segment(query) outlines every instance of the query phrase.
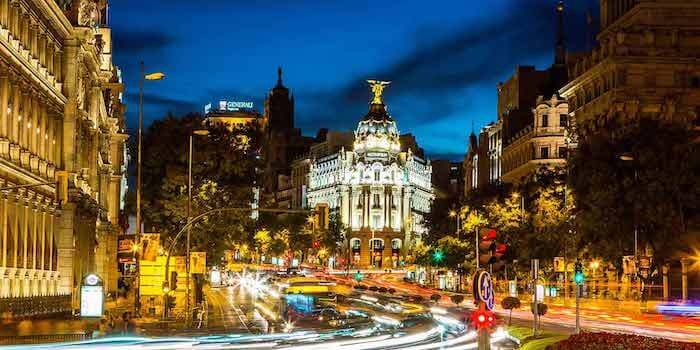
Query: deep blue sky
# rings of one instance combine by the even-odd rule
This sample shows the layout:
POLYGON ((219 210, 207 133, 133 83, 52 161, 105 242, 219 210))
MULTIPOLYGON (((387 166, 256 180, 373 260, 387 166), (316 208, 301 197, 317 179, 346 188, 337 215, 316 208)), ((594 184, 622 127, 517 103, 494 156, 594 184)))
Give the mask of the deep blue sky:
MULTIPOLYGON (((163 117, 169 110, 177 115, 201 110, 207 101, 227 100, 252 100, 260 112, 265 94, 276 82, 277 65, 283 67, 285 85, 291 89, 296 99, 296 125, 312 136, 320 126, 340 130, 352 129, 367 110, 369 92, 364 83, 365 79, 393 80, 392 84, 385 92, 385 100, 402 133, 412 132, 431 158, 461 159, 466 149, 466 141, 473 122, 477 129, 496 118, 496 85, 510 76, 518 64, 545 68, 552 62, 556 23, 555 0, 205 0, 112 0, 110 17, 114 41, 114 62, 122 68, 127 94, 129 128, 137 126, 139 60, 145 61, 147 71, 163 70, 167 80, 147 83, 145 91, 145 123, 163 117)), ((577 51, 585 47, 585 13, 589 8, 597 19, 597 0, 568 0, 566 19, 568 47, 577 51)))

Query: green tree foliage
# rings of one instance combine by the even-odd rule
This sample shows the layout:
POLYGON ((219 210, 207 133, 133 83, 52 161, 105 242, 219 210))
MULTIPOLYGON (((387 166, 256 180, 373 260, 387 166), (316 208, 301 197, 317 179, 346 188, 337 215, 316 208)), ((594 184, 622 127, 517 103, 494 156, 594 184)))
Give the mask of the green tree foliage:
MULTIPOLYGON (((143 180, 142 209, 146 232, 161 232, 163 242, 168 243, 187 221, 187 198, 189 138, 193 130, 204 129, 203 118, 198 114, 189 114, 179 119, 169 114, 163 119, 154 121, 144 135, 142 171, 143 180)), ((210 135, 206 136, 195 136, 192 172, 193 185, 192 192, 192 212, 194 216, 212 209, 227 207, 248 207, 252 199, 252 189, 259 160, 258 151, 261 138, 260 130, 254 127, 240 128, 232 131, 223 126, 209 126, 210 135)), ((232 248, 235 242, 252 240, 251 234, 255 231, 249 212, 217 214, 207 217, 192 228, 192 250, 208 252, 208 261, 218 261, 224 250, 232 248)), ((185 251, 181 241, 176 247, 176 252, 185 251)))
POLYGON ((345 250, 343 246, 347 229, 343 224, 338 213, 331 213, 329 219, 329 228, 321 231, 320 238, 320 244, 327 252, 329 256, 335 255, 344 252, 345 250))
POLYGON ((473 243, 469 240, 460 240, 452 236, 445 236, 433 245, 433 251, 440 251, 443 258, 438 261, 433 256, 430 261, 433 266, 446 267, 446 268, 455 269, 459 267, 463 264, 465 268, 470 269, 473 267, 474 253, 475 252, 473 243))
POLYGON ((612 258, 632 254, 635 222, 638 228, 640 253, 648 243, 653 249, 657 261, 676 256, 690 245, 686 239, 689 219, 697 219, 700 203, 700 155, 698 149, 697 136, 690 125, 655 120, 643 119, 638 122, 611 126, 605 129, 618 130, 615 134, 602 132, 586 134, 580 138, 578 147, 571 160, 571 172, 576 201, 576 224, 582 241, 589 245, 590 250, 603 257, 612 258), (633 159, 625 161, 621 159, 621 154, 633 159))
POLYGON ((509 310, 509 318, 508 325, 512 324, 511 323, 512 313, 513 309, 516 309, 521 307, 521 303, 519 299, 518 298, 509 296, 502 299, 501 304, 502 308, 506 310, 509 310))

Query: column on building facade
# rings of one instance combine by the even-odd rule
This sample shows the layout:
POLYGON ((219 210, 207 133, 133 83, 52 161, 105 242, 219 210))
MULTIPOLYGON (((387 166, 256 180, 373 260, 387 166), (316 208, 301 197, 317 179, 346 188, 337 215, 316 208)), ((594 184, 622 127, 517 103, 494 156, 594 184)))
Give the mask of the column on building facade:
POLYGON ((41 160, 47 161, 48 149, 48 124, 47 108, 46 103, 42 103, 39 107, 39 123, 38 128, 39 132, 37 133, 39 148, 38 154, 41 160))
POLYGON ((73 293, 74 260, 75 250, 73 243, 73 230, 75 218, 76 203, 69 202, 62 205, 61 216, 59 216, 54 230, 57 254, 57 264, 56 269, 60 275, 60 279, 58 285, 58 293, 64 295, 73 293))
MULTIPOLYGON (((0 137, 5 139, 9 139, 8 127, 9 123, 9 119, 10 113, 8 112, 9 98, 9 77, 7 74, 3 74, 0 78, 0 137)), ((4 148, 0 151, 6 152, 4 148)))
POLYGON ((11 102, 11 111, 9 123, 9 132, 11 136, 10 139, 13 144, 19 145, 19 127, 21 124, 19 119, 20 115, 21 101, 20 103, 21 96, 20 89, 19 85, 15 82, 11 82, 11 96, 10 94, 11 102))
MULTIPOLYGON (((20 209, 19 196, 13 195, 10 202, 10 209, 12 210, 11 221, 12 241, 13 245, 12 254, 12 266, 15 268, 20 268, 20 244, 19 221, 19 215, 20 209)), ((9 257, 8 260, 9 263, 9 257)))
POLYGON ((19 131, 20 133, 20 145, 22 149, 29 149, 29 144, 28 129, 31 122, 31 99, 29 91, 23 91, 21 101, 21 115, 19 131))
POLYGON ((43 270, 47 270, 46 257, 47 248, 46 246, 47 242, 46 235, 46 206, 42 204, 41 210, 39 214, 40 227, 39 229, 40 253, 41 257, 39 261, 40 269, 43 270))
POLYGON ((61 50, 60 49, 56 49, 53 54, 54 59, 53 62, 53 70, 57 81, 61 82, 63 81, 62 64, 62 58, 63 54, 61 50))
POLYGON ((21 240, 22 250, 20 254, 22 255, 22 263, 21 267, 24 269, 28 269, 28 249, 29 245, 28 243, 29 233, 28 229, 29 223, 29 218, 28 211, 29 213, 28 203, 26 198, 21 198, 22 203, 18 203, 20 207, 21 221, 20 219, 21 229, 21 234, 20 232, 21 240))
POLYGON ((54 69, 54 56, 55 46, 50 37, 46 40, 48 40, 46 48, 45 59, 45 66, 46 66, 49 73, 50 74, 55 76, 54 69))
POLYGON ((1 24, 3 28, 8 28, 8 13, 9 7, 8 9, 9 4, 9 0, 0 0, 0 24, 1 24))
POLYGON ((66 170, 66 163, 63 159, 67 159, 67 155, 63 155, 64 143, 64 139, 67 137, 64 133, 64 128, 62 128, 63 121, 56 117, 54 125, 54 137, 53 146, 55 149, 55 162, 56 166, 66 170))
POLYGON ((46 146, 46 161, 50 164, 54 164, 55 152, 55 146, 53 143, 55 135, 54 134, 54 130, 55 120, 53 115, 50 111, 46 111, 46 141, 45 139, 46 146))
POLYGON ((349 204, 348 206, 349 200, 349 190, 347 186, 342 185, 340 189, 341 194, 340 197, 340 205, 339 207, 341 215, 340 214, 342 224, 347 226, 351 225, 352 220, 350 214, 348 210, 349 204))

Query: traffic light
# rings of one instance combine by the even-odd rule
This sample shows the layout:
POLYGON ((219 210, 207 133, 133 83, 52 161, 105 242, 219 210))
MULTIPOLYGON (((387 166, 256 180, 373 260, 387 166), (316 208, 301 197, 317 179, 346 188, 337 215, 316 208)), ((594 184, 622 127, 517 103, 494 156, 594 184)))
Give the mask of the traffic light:
POLYGON ((441 263, 444 258, 444 254, 440 249, 436 249, 433 253, 432 255, 432 259, 434 263, 441 263))
POLYGON ((495 316, 493 312, 488 310, 482 309, 477 309, 472 312, 471 317, 472 323, 477 329, 490 328, 495 325, 495 316))
POLYGON ((179 274, 175 271, 171 271, 170 285, 170 289, 171 291, 175 291, 177 289, 178 279, 177 281, 178 275, 179 274))
POLYGON ((363 276, 361 272, 359 271, 357 271, 354 276, 354 278, 357 282, 361 282, 363 278, 363 276))
POLYGON ((481 229, 480 235, 479 248, 479 262, 480 266, 484 266, 492 264, 497 261, 496 257, 494 256, 494 252, 496 248, 496 239, 497 233, 495 229, 481 229))
POLYGON ((581 284, 584 282, 585 278, 583 271, 583 267, 581 263, 577 260, 575 263, 574 272, 574 282, 577 284, 581 284))

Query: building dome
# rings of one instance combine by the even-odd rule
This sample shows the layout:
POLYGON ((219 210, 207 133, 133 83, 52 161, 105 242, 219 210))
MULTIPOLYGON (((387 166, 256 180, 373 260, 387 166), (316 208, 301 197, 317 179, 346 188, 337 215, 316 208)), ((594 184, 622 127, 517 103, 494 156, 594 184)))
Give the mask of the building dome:
POLYGON ((395 122, 388 113, 386 106, 381 100, 381 91, 389 82, 369 81, 375 96, 370 105, 369 111, 359 123, 355 133, 354 151, 361 155, 368 151, 381 152, 385 152, 391 155, 400 152, 399 135, 398 129, 395 122), (377 90, 378 85, 381 89, 377 90))

